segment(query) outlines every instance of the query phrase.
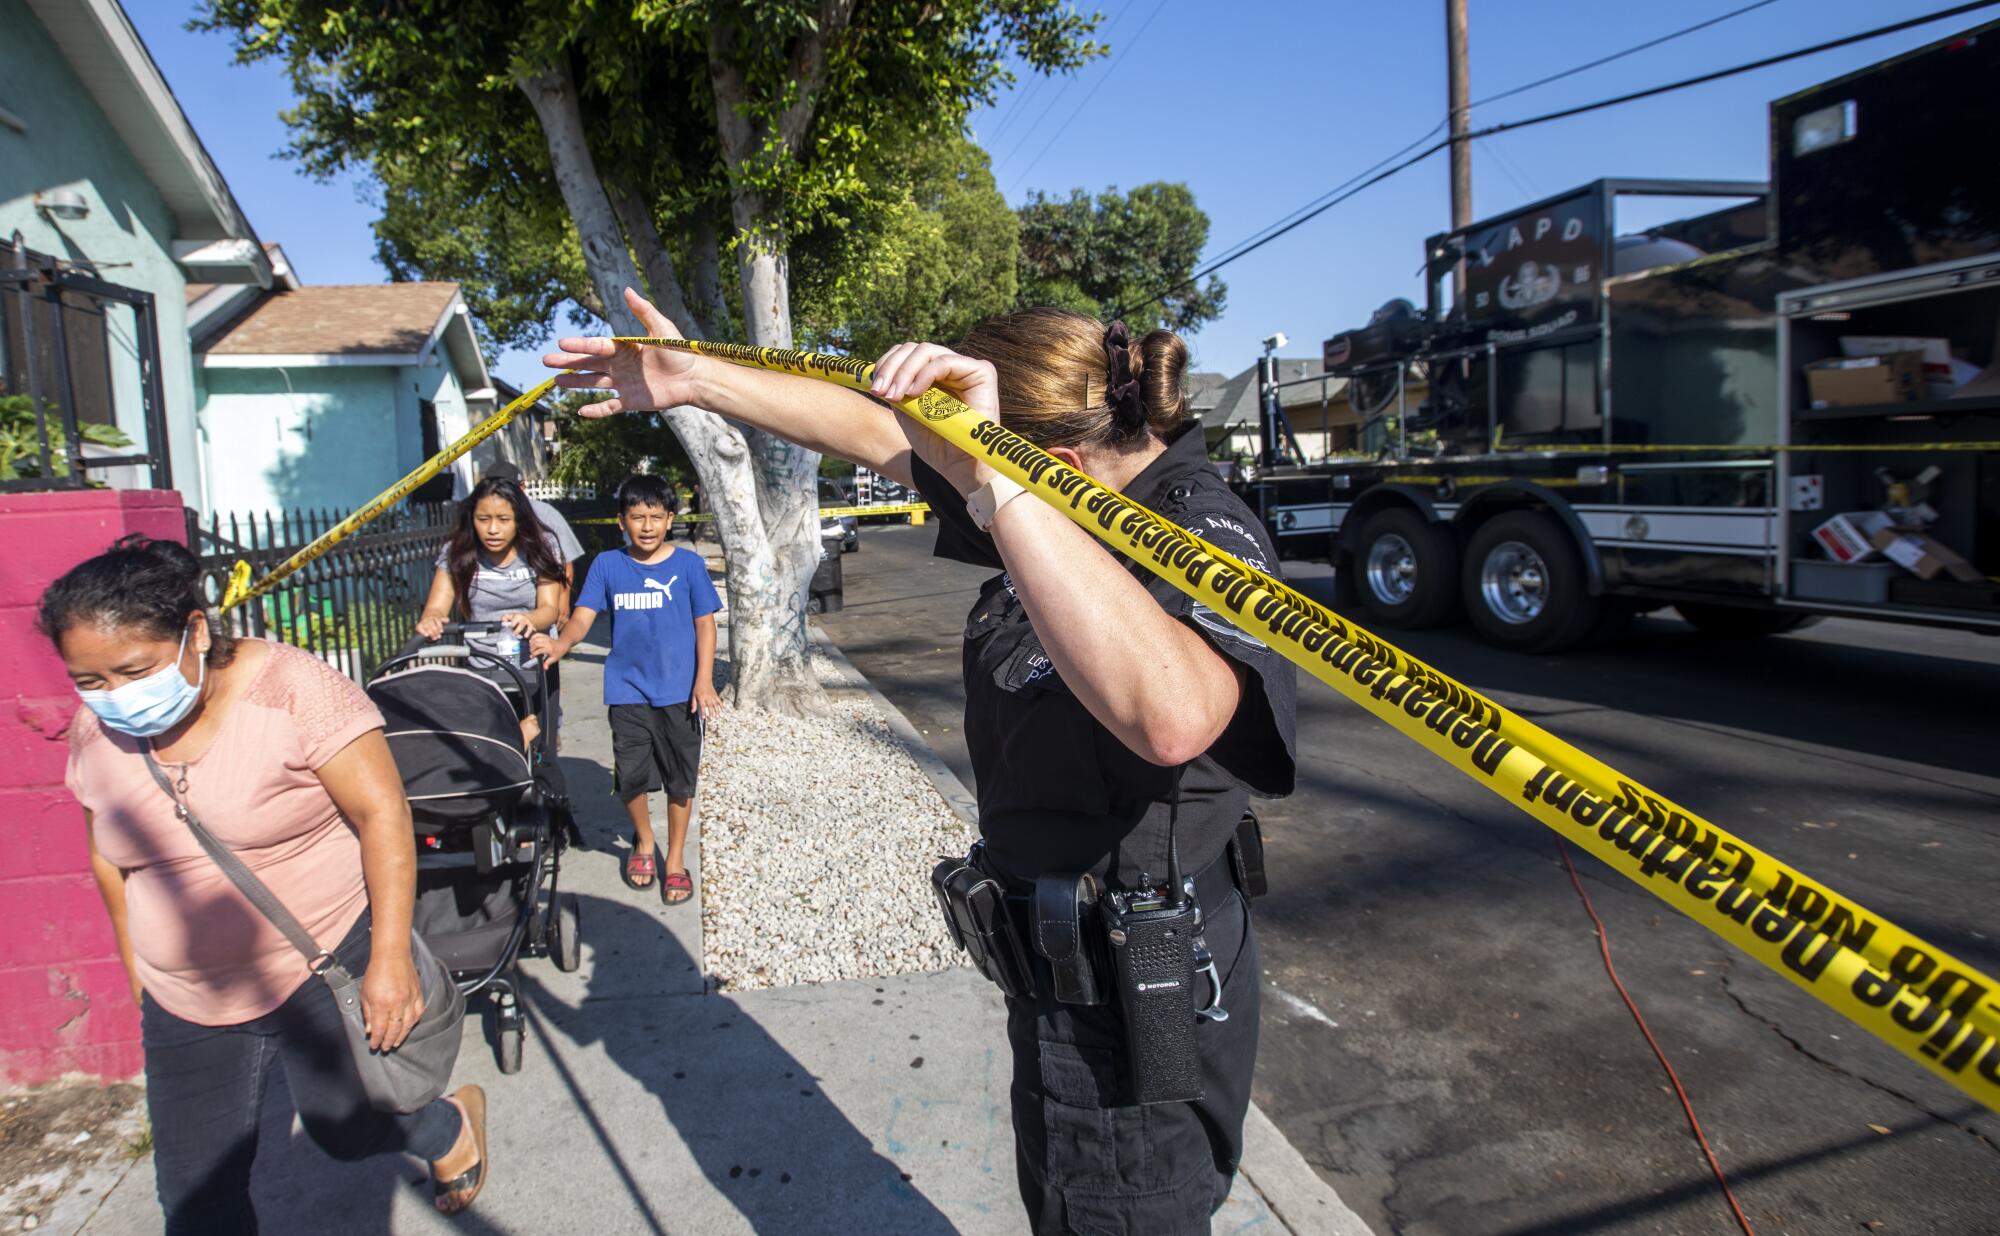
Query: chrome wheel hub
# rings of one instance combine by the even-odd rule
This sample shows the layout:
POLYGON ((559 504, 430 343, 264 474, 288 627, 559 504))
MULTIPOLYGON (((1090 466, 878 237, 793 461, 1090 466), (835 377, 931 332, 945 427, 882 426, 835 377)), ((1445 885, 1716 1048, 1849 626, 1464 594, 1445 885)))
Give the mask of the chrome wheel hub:
POLYGON ((1364 569, 1365 578, 1373 595, 1383 603, 1392 606, 1403 604, 1413 595, 1418 583, 1416 556, 1411 544, 1399 534, 1390 533, 1376 539, 1369 547, 1364 569))
POLYGON ((1533 621, 1542 613, 1548 601, 1548 565, 1533 548, 1521 542, 1510 540, 1493 546, 1481 564, 1480 587, 1482 598, 1491 613, 1505 623, 1519 625, 1533 621))

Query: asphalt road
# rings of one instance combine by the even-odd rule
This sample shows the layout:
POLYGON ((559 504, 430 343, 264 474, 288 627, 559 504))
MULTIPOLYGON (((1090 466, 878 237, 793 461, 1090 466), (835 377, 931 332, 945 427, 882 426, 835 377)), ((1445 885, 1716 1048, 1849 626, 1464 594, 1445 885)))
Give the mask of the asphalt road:
MULTIPOLYGON (((1258 907, 1267 985, 1256 1098, 1309 1161, 1379 1233, 1723 1233, 1737 1228, 1659 1064, 1605 974, 1592 925, 1545 829, 1302 675, 1297 794, 1262 805, 1273 891, 1258 907)), ((1794 635, 1730 643, 1703 637, 1672 617, 1653 617, 1608 648, 1550 659, 1497 652, 1462 628, 1403 636, 1409 651, 1991 974, 2000 969, 2000 639, 1836 620, 1794 635)), ((2000 1233, 2000 1119, 1580 852, 1580 879, 1608 930, 1617 970, 1685 1084, 1710 1143, 1757 1233, 2000 1233)), ((968 785, 957 646, 982 570, 931 558, 932 530, 869 526, 845 564, 847 608, 818 620, 850 657, 914 722, 968 785)), ((1325 567, 1295 572, 1304 589, 1327 597, 1325 567)))

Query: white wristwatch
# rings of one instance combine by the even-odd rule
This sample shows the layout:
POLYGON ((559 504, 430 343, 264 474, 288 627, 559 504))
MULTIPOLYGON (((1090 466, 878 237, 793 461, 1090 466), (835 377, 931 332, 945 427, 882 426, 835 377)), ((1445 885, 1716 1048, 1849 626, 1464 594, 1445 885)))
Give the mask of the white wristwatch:
POLYGON ((1005 476, 997 475, 967 496, 966 503, 968 513, 977 527, 984 532, 990 532, 992 523, 1001 508, 1026 492, 1022 486, 1005 476))

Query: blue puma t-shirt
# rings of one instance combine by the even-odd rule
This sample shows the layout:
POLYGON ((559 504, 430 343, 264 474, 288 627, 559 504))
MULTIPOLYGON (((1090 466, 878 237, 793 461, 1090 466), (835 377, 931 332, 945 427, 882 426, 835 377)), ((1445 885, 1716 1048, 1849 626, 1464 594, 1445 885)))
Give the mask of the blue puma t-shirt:
POLYGON ((626 547, 596 556, 576 600, 576 606, 612 615, 612 647, 604 667, 604 696, 606 705, 645 704, 662 707, 689 701, 696 672, 694 619, 717 612, 722 606, 700 554, 678 547, 662 560, 650 565, 635 561, 626 547))

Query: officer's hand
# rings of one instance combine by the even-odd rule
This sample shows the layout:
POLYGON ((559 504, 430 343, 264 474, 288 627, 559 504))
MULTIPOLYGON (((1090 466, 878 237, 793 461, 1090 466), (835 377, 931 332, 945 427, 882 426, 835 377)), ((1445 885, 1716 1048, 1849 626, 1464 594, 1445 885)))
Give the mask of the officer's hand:
MULTIPOLYGON (((554 381, 562 388, 617 391, 617 397, 585 406, 579 413, 586 417, 604 417, 620 412, 670 408, 691 402, 695 377, 705 358, 677 350, 633 344, 620 344, 607 337, 567 337, 558 341, 558 351, 545 355, 543 363, 552 368, 578 371, 558 375, 554 381)), ((629 287, 624 292, 625 300, 649 336, 674 339, 683 337, 672 321, 629 287)))
MULTIPOLYGON (((896 403, 935 387, 959 399, 983 419, 999 422, 999 395, 997 374, 992 363, 962 355, 935 343, 907 342, 890 349, 877 363, 871 393, 896 403)), ((973 458, 914 421, 904 419, 905 434, 916 454, 965 494, 984 482, 976 473, 973 458)))

